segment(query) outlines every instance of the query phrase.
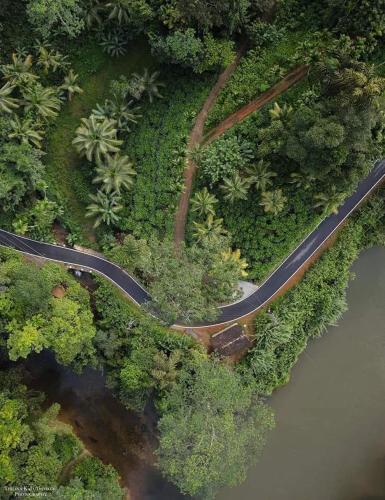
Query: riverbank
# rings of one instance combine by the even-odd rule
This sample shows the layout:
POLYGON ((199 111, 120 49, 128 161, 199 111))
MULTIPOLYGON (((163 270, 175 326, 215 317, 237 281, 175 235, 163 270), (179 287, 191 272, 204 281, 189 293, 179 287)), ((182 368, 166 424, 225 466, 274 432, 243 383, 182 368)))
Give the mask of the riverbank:
POLYGON ((180 500, 184 497, 171 485, 164 480, 154 465, 155 461, 154 450, 157 445, 156 428, 156 415, 153 408, 147 407, 143 415, 139 415, 125 408, 105 385, 105 379, 101 373, 89 368, 85 369, 81 375, 77 375, 70 369, 58 364, 51 353, 46 351, 38 355, 32 355, 22 364, 26 369, 25 383, 31 388, 44 392, 46 396, 45 404, 59 403, 61 407, 59 419, 70 426, 89 452, 101 459, 103 463, 113 465, 121 477, 121 483, 129 492, 129 500, 149 500, 154 499, 180 500))
POLYGON ((218 500, 231 500, 235 498, 250 500, 257 498, 268 500, 335 500, 369 499, 378 500, 385 498, 385 398, 385 341, 384 332, 385 310, 385 248, 375 247, 362 253, 351 270, 357 278, 349 283, 347 299, 349 309, 336 326, 331 326, 321 339, 312 340, 292 371, 290 383, 275 392, 268 402, 276 412, 277 425, 257 466, 250 470, 246 482, 237 488, 225 490, 218 496, 218 500))
MULTIPOLYGON (((292 371, 290 383, 275 392, 269 401, 277 415, 277 427, 271 436, 259 464, 250 471, 246 482, 236 489, 225 490, 218 496, 218 500, 232 500, 235 496, 247 500, 254 500, 257 496, 266 500, 346 500, 366 498, 381 499, 385 494, 383 487, 385 444, 385 402, 383 396, 385 389, 385 343, 383 333, 385 289, 385 248, 376 247, 364 252, 352 268, 358 279, 350 282, 347 298, 349 309, 338 326, 331 327, 321 339, 312 340, 292 371)), ((77 375, 56 363, 48 353, 30 357, 26 363, 30 376, 30 386, 45 392, 49 403, 56 401, 62 405, 60 419, 70 424, 87 449, 107 463, 111 463, 119 472, 133 500, 180 500, 184 497, 164 481, 153 466, 156 421, 154 413, 147 409, 142 419, 124 408, 104 385, 105 381, 101 374, 88 368, 82 375, 77 375)))

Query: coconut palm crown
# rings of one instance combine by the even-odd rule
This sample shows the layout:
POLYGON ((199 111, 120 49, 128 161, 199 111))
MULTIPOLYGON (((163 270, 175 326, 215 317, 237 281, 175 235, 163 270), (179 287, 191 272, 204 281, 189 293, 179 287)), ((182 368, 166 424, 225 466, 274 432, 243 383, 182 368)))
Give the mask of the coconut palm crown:
POLYGON ((262 193, 262 196, 260 204, 264 209, 265 213, 270 213, 274 215, 277 215, 283 210, 286 203, 287 199, 283 194, 281 189, 277 189, 275 190, 262 193))
POLYGON ((40 149, 43 138, 44 132, 40 128, 39 123, 35 122, 30 118, 26 118, 22 121, 18 116, 14 116, 14 118, 10 120, 11 131, 8 136, 11 139, 17 140, 21 143, 26 144, 30 144, 40 149))
POLYGON ((71 69, 68 74, 68 75, 65 76, 63 84, 59 87, 62 90, 66 92, 68 96, 68 100, 71 101, 73 95, 83 93, 83 91, 77 82, 78 78, 78 75, 71 69))
POLYGON ((96 195, 90 195, 90 197, 93 202, 87 208, 86 217, 95 217, 94 228, 98 227, 102 223, 109 225, 114 224, 119 221, 119 216, 116 214, 124 208, 120 203, 121 198, 116 192, 106 193, 100 190, 98 190, 96 195))
POLYGON ((35 81, 38 80, 38 76, 32 72, 32 56, 30 55, 24 56, 20 54, 14 53, 12 55, 12 62, 1 66, 1 71, 5 79, 10 82, 11 85, 17 85, 24 86, 30 84, 35 81))
POLYGON ((19 103, 18 99, 11 97, 11 94, 15 87, 11 85, 8 81, 4 86, 0 88, 0 112, 11 113, 19 107, 19 103))
POLYGON ((191 201, 192 210, 202 216, 209 215, 209 214, 213 215, 215 214, 214 205, 218 202, 217 198, 213 195, 208 192, 207 186, 200 191, 196 192, 194 196, 191 201))
POLYGON ((134 86, 137 86, 140 91, 140 95, 146 94, 151 103, 155 97, 162 98, 162 95, 160 94, 159 87, 165 86, 164 84, 157 81, 159 75, 158 71, 150 73, 147 68, 144 71, 143 75, 140 75, 134 72, 132 79, 134 86))
POLYGON ((237 171, 231 178, 224 178, 223 183, 220 187, 224 194, 224 198, 227 199, 230 203, 234 203, 237 200, 243 200, 247 199, 247 194, 251 183, 251 179, 247 178, 242 178, 237 171))
POLYGON ((54 88, 44 87, 40 83, 35 83, 24 90, 23 94, 25 109, 26 112, 33 111, 37 112, 41 117, 46 119, 56 117, 59 111, 61 103, 54 88))
POLYGON ((120 193, 122 189, 129 190, 133 184, 133 178, 136 174, 132 164, 127 156, 122 156, 117 153, 117 154, 107 159, 107 166, 101 165, 96 169, 97 176, 93 180, 94 183, 102 183, 104 191, 108 193, 113 192, 120 193))
POLYGON ((99 120, 94 116, 92 115, 88 118, 82 118, 82 124, 76 131, 76 136, 73 142, 73 144, 81 155, 85 155, 88 160, 91 161, 95 160, 98 164, 101 164, 105 158, 114 153, 119 152, 119 148, 123 141, 117 139, 116 121, 108 119, 99 120))

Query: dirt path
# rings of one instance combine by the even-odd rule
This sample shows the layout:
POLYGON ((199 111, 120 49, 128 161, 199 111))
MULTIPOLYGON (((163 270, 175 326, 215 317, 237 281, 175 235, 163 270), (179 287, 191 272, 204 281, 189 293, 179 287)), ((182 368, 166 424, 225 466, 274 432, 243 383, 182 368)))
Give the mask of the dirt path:
MULTIPOLYGON (((308 66, 304 65, 298 66, 287 75, 280 81, 265 92, 249 103, 230 115, 209 132, 205 137, 203 136, 205 121, 220 92, 235 70, 243 54, 245 48, 243 47, 239 52, 232 64, 227 67, 219 77, 215 85, 211 91, 196 119, 194 126, 190 134, 187 148, 191 153, 197 145, 203 144, 209 144, 235 125, 240 122, 288 89, 297 82, 304 78, 308 70, 308 66)), ((178 207, 175 215, 174 234, 174 238, 175 248, 178 250, 185 237, 185 229, 187 220, 189 204, 194 177, 197 169, 197 164, 189 157, 186 161, 186 167, 184 173, 184 190, 180 198, 178 207)))
POLYGON ((308 70, 308 66, 302 65, 297 67, 276 84, 252 101, 241 108, 237 111, 231 114, 224 120, 211 130, 208 133, 202 140, 205 145, 209 144, 222 135, 236 124, 242 121, 251 114, 260 109, 266 104, 290 88, 290 87, 304 78, 308 70))
MULTIPOLYGON (((187 149, 190 152, 202 142, 204 127, 208 114, 215 102, 220 92, 235 70, 238 65, 245 50, 245 45, 239 51, 235 59, 220 75, 216 83, 212 89, 196 119, 194 126, 190 134, 187 149)), ((196 164, 190 157, 186 161, 186 167, 184 173, 184 190, 181 195, 175 216, 174 231, 174 238, 175 248, 178 249, 185 238, 185 228, 187 219, 189 203, 194 178, 197 168, 196 164)))

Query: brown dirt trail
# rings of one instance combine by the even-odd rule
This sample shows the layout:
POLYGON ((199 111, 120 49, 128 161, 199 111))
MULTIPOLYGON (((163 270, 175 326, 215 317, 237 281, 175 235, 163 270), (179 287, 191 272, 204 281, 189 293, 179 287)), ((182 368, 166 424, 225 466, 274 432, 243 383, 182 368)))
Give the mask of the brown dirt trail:
MULTIPOLYGON (((308 70, 308 66, 304 65, 299 66, 294 69, 280 81, 265 92, 249 103, 230 115, 209 132, 205 137, 203 136, 205 121, 220 92, 235 70, 246 48, 242 47, 233 62, 221 73, 215 85, 212 89, 196 119, 194 126, 190 134, 187 148, 189 152, 193 151, 195 147, 201 144, 207 145, 219 137, 236 124, 240 122, 288 89, 293 85, 303 79, 308 70)), ((181 195, 175 216, 174 231, 174 242, 177 251, 185 238, 185 230, 192 187, 195 174, 198 167, 192 158, 186 159, 186 167, 184 173, 184 190, 181 195)))
MULTIPOLYGON (((236 57, 232 63, 221 73, 216 83, 212 89, 196 119, 194 126, 190 134, 187 149, 189 153, 202 142, 205 123, 209 112, 214 104, 220 92, 235 70, 245 50, 245 45, 238 52, 236 57)), ((184 190, 181 195, 175 217, 174 232, 174 238, 175 248, 178 249, 185 238, 185 229, 188 212, 189 202, 191 194, 193 181, 197 168, 196 164, 190 157, 186 161, 186 167, 184 173, 184 190)))
POLYGON ((239 123, 256 111, 260 109, 272 100, 287 90, 292 86, 304 78, 308 71, 308 66, 302 65, 294 69, 276 84, 253 100, 235 112, 231 114, 225 119, 212 129, 208 133, 203 139, 203 144, 208 145, 238 123, 239 123))

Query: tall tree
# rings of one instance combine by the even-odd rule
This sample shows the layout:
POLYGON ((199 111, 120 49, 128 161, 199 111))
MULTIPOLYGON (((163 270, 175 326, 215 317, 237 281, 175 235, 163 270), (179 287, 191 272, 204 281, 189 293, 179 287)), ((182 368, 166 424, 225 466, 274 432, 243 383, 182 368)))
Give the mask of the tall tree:
POLYGON ((196 192, 194 196, 191 201, 192 210, 202 216, 206 216, 210 214, 215 216, 215 205, 218 201, 215 196, 209 193, 208 189, 205 187, 200 191, 196 192))
POLYGON ((70 102, 72 98, 75 94, 79 94, 83 93, 83 91, 77 82, 78 78, 78 75, 71 69, 68 74, 68 75, 65 76, 64 81, 62 84, 59 88, 67 93, 68 97, 68 99, 70 102))
POLYGON ((152 102, 154 98, 162 98, 159 88, 164 86, 164 84, 158 81, 159 74, 158 70, 152 73, 146 68, 142 75, 134 73, 132 78, 134 86, 136 86, 139 90, 140 96, 144 94, 148 97, 149 101, 152 102))
POLYGON ((238 172, 235 172, 231 178, 224 178, 223 183, 220 187, 224 194, 224 198, 231 203, 233 203, 238 200, 243 200, 247 199, 248 190, 249 190, 251 182, 251 178, 245 178, 240 176, 238 172))
POLYGON ((207 219, 203 223, 193 222, 194 230, 194 236, 198 242, 208 238, 208 239, 215 238, 219 236, 227 234, 227 231, 223 227, 223 219, 220 218, 216 219, 212 214, 208 214, 207 219))
POLYGON ((269 169, 269 164, 263 160, 260 160, 254 167, 249 168, 248 172, 250 175, 253 183, 258 191, 263 192, 267 190, 273 183, 273 179, 277 174, 269 169))
POLYGON ((177 0, 177 6, 182 16, 189 24, 195 26, 199 31, 207 32, 214 28, 222 27, 231 33, 241 27, 245 20, 248 8, 250 4, 250 0, 214 0, 210 2, 203 0, 177 0))
POLYGON ((332 213, 337 214, 339 208, 343 201, 346 196, 346 194, 337 190, 338 189, 333 185, 329 193, 319 193, 314 196, 316 202, 314 205, 315 208, 320 208, 326 214, 332 213))
POLYGON ((261 201, 260 204, 263 208, 266 213, 270 213, 274 215, 277 215, 284 209, 287 199, 283 194, 281 189, 277 189, 273 191, 269 191, 262 193, 261 201))
POLYGON ((25 112, 34 111, 39 114, 42 118, 47 119, 56 117, 60 109, 61 103, 58 97, 55 89, 48 87, 43 87, 40 83, 36 83, 24 89, 23 94, 25 108, 25 112))
POLYGON ((108 159, 106 166, 100 166, 96 168, 97 175, 92 182, 97 183, 102 183, 103 189, 108 193, 113 192, 120 193, 122 189, 129 190, 133 184, 133 179, 136 174, 132 164, 127 156, 123 155, 121 157, 118 153, 108 159))
POLYGON ((21 144, 29 144, 36 147, 40 149, 43 138, 44 133, 41 129, 41 124, 37 122, 32 120, 32 118, 24 118, 22 121, 18 116, 14 116, 14 118, 10 120, 11 131, 8 136, 10 139, 14 139, 18 140, 21 144))
POLYGON ((119 148, 123 141, 117 139, 116 121, 108 119, 98 120, 93 114, 88 118, 82 118, 82 125, 76 129, 76 136, 73 143, 79 153, 86 156, 89 161, 95 160, 98 163, 102 163, 103 160, 111 154, 119 152, 119 148))
POLYGON ((36 30, 43 38, 47 38, 58 33, 63 33, 71 38, 75 38, 83 29, 85 25, 83 18, 81 5, 79 0, 29 0, 27 6, 27 14, 30 21, 36 30))
POLYGON ((121 199, 118 193, 113 192, 109 193, 105 193, 99 190, 96 195, 90 195, 90 198, 95 202, 87 206, 86 217, 90 217, 95 218, 94 228, 98 227, 102 222, 107 225, 111 225, 116 223, 120 220, 117 214, 121 211, 123 207, 120 203, 121 199))
POLYGON ((28 85, 39 79, 38 76, 33 73, 32 68, 32 56, 30 55, 24 56, 13 53, 12 56, 12 63, 1 65, 1 71, 5 79, 13 86, 17 85, 22 86, 28 85))
POLYGON ((234 486, 244 480, 248 467, 255 462, 265 442, 267 432, 273 427, 273 418, 272 411, 257 400, 250 386, 244 385, 238 375, 225 365, 209 360, 197 360, 190 371, 182 372, 180 382, 167 394, 162 402, 162 415, 159 422, 160 436, 158 454, 160 468, 178 487, 185 494, 209 498, 213 497, 219 489, 225 486, 234 486))

